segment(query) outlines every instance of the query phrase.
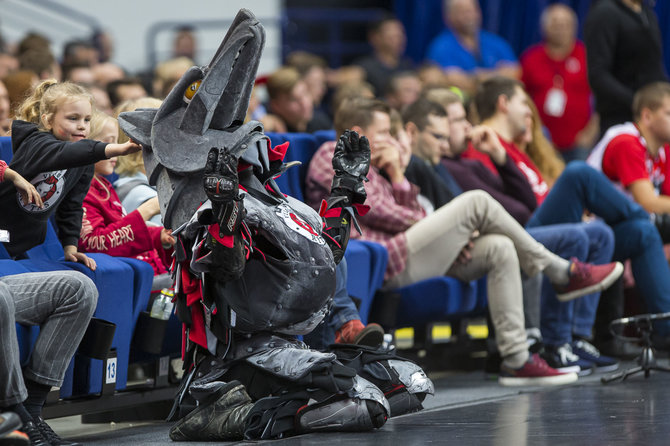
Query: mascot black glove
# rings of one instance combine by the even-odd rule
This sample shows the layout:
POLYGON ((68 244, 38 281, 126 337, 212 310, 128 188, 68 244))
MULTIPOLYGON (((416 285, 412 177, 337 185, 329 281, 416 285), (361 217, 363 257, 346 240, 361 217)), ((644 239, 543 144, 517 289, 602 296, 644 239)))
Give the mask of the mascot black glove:
POLYGON ((363 204, 366 198, 366 194, 363 182, 367 180, 366 176, 369 170, 370 162, 370 148, 369 143, 366 137, 361 137, 355 132, 347 129, 340 137, 336 145, 332 161, 333 168, 335 172, 331 190, 331 196, 345 196, 349 201, 344 205, 359 204, 363 204))
POLYGON ((221 235, 231 235, 235 233, 245 215, 242 197, 239 193, 239 184, 237 171, 238 163, 237 158, 226 148, 213 148, 209 151, 204 171, 203 182, 204 189, 212 204, 213 217, 218 224, 221 235))

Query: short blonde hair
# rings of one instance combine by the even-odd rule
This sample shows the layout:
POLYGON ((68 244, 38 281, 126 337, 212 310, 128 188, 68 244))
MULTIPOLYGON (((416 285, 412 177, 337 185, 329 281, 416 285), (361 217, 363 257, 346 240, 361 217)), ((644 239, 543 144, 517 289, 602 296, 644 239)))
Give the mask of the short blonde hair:
POLYGON ((290 94, 293 89, 301 79, 299 72, 294 68, 290 67, 283 67, 280 68, 269 76, 267 81, 266 88, 270 99, 274 99, 283 94, 290 94))
POLYGON ((90 133, 88 139, 96 140, 100 135, 104 126, 108 122, 113 122, 118 128, 118 124, 117 119, 113 117, 106 114, 102 112, 97 109, 94 109, 91 119, 90 126, 90 133))
POLYGON ((643 87, 636 92, 634 96, 632 106, 633 116, 636 121, 641 117, 642 111, 645 108, 654 111, 663 106, 663 102, 665 98, 670 96, 670 83, 666 82, 654 82, 643 87))
POLYGON ((40 130, 47 131, 44 121, 41 116, 45 116, 48 123, 51 120, 57 111, 59 106, 67 102, 79 99, 85 99, 93 106, 94 100, 91 94, 82 86, 69 82, 59 82, 54 79, 50 79, 39 84, 20 106, 17 118, 26 121, 36 124, 40 130))
POLYGON ((423 97, 432 102, 438 103, 439 104, 446 109, 450 105, 454 103, 458 103, 463 104, 463 101, 461 97, 449 88, 441 87, 434 88, 430 88, 424 92, 423 97))
MULTIPOLYGON (((114 171, 121 176, 132 176, 144 170, 144 163, 141 151, 125 156, 119 157, 114 171)), ((159 99, 151 97, 145 97, 137 99, 125 101, 118 105, 114 110, 114 116, 118 118, 121 113, 135 110, 139 108, 159 108, 163 102, 159 99)), ((119 128, 119 143, 124 143, 129 140, 128 136, 119 128)))

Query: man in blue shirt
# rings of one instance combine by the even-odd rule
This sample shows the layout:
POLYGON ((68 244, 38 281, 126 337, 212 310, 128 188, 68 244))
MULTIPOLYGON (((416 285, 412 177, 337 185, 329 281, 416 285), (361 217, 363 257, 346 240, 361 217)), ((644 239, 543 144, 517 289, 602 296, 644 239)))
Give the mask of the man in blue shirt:
POLYGON ((518 79, 521 73, 518 61, 511 47, 505 40, 498 36, 481 29, 481 10, 477 0, 444 0, 445 22, 448 28, 441 33, 431 42, 426 55, 426 59, 444 68, 449 84, 457 86, 469 93, 473 94, 477 82, 482 81, 492 76, 499 75, 518 79))

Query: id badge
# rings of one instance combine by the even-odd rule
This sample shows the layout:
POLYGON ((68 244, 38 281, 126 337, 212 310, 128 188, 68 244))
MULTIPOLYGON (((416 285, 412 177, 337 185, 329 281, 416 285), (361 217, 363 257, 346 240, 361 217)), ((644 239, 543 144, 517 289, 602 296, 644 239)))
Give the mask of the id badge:
POLYGON ((545 113, 550 116, 557 117, 561 117, 564 113, 567 100, 567 96, 563 90, 558 88, 553 88, 549 90, 549 91, 545 99, 544 108, 545 113))

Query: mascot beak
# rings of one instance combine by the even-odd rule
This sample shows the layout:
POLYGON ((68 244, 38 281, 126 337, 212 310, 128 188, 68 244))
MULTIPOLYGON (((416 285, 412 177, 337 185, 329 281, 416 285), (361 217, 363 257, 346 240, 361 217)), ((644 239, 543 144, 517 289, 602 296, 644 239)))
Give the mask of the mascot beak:
POLYGON ((151 147, 151 131, 152 123, 157 112, 157 109, 138 109, 132 112, 124 112, 119 115, 118 120, 121 128, 131 139, 148 148, 151 147))
POLYGON ((238 13, 211 62, 205 69, 205 75, 199 88, 188 105, 180 124, 180 129, 191 134, 202 135, 209 129, 224 130, 244 122, 249 101, 265 40, 265 33, 263 27, 250 11, 243 9, 238 13))

